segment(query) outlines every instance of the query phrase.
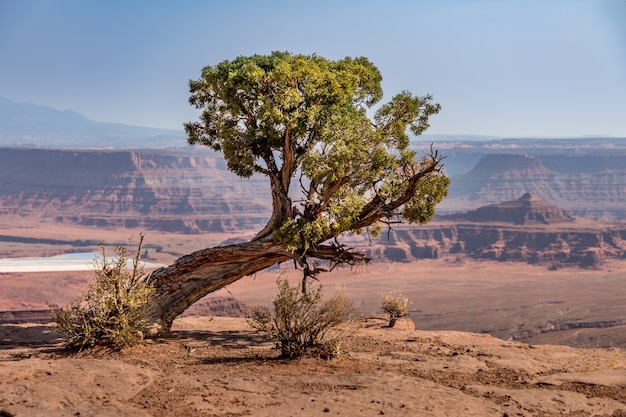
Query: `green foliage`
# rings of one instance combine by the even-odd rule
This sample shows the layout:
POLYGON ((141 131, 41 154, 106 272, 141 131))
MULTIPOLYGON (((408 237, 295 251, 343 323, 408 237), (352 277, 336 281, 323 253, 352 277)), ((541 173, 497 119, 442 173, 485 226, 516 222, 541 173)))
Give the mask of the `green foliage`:
POLYGON ((390 318, 389 327, 393 327, 399 318, 405 317, 410 315, 409 305, 409 301, 408 297, 396 291, 393 291, 383 296, 381 308, 383 312, 388 314, 390 318))
POLYGON ((66 335, 68 348, 82 349, 97 346, 104 346, 118 350, 142 342, 149 325, 147 318, 147 307, 154 294, 154 288, 145 281, 145 273, 139 262, 139 256, 144 237, 142 234, 131 271, 127 267, 128 259, 128 248, 119 245, 115 249, 116 256, 112 259, 106 256, 105 250, 102 246, 102 259, 95 261, 94 275, 95 281, 84 294, 68 306, 53 311, 53 318, 56 328, 66 335))
POLYGON ((272 232, 293 251, 305 252, 315 245, 346 232, 358 232, 377 225, 379 220, 403 217, 410 222, 426 222, 433 218, 435 206, 446 196, 449 181, 440 168, 440 160, 433 154, 417 162, 415 151, 410 149, 409 132, 418 135, 428 128, 430 116, 437 114, 441 107, 428 95, 417 97, 404 90, 369 115, 367 110, 380 101, 383 96, 380 71, 366 57, 346 58, 334 61, 314 55, 293 55, 287 52, 274 52, 269 55, 242 56, 203 68, 201 79, 190 81, 190 103, 203 111, 199 122, 185 123, 189 144, 202 144, 223 153, 229 169, 244 178, 258 173, 270 177, 274 207, 272 232), (290 183, 299 174, 301 208, 294 208, 290 192, 294 192, 290 183))
POLYGON ((191 144, 200 143, 224 153, 229 169, 243 177, 248 177, 255 172, 264 172, 271 167, 262 167, 259 160, 269 156, 267 152, 282 150, 285 145, 285 133, 300 146, 305 146, 308 136, 339 107, 347 105, 370 105, 379 100, 382 95, 380 84, 382 77, 376 68, 365 58, 348 58, 338 61, 332 61, 316 56, 292 55, 286 52, 275 52, 268 56, 256 55, 248 57, 241 56, 232 61, 224 61, 218 65, 204 67, 200 80, 190 81, 190 104, 205 109, 201 118, 202 123, 187 123, 185 127, 191 144))
POLYGON ((343 333, 339 330, 339 326, 346 322, 355 309, 353 305, 343 293, 338 293, 328 300, 324 300, 321 287, 302 293, 297 286, 291 286, 286 279, 282 278, 278 280, 279 292, 273 303, 274 309, 274 317, 267 307, 255 308, 250 323, 252 327, 268 336, 280 346, 282 356, 292 358, 308 354, 328 358, 336 357, 340 352, 339 348, 343 333))

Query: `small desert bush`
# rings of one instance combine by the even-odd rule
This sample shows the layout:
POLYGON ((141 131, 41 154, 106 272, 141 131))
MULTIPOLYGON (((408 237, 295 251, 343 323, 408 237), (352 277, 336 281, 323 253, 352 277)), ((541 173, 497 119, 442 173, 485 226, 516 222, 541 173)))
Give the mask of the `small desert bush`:
POLYGON ((148 329, 147 310, 155 289, 145 281, 145 274, 139 260, 144 235, 141 235, 137 252, 133 260, 133 269, 128 269, 128 248, 118 245, 114 251, 116 256, 112 258, 107 257, 103 246, 101 246, 102 258, 95 260, 94 271, 95 282, 88 288, 87 292, 65 308, 53 310, 53 320, 57 329, 66 336, 68 348, 81 349, 97 346, 103 346, 118 350, 142 342, 144 335, 148 329))
POLYGON ((405 317, 410 315, 409 305, 409 301, 408 297, 396 291, 393 291, 383 296, 381 309, 385 313, 389 315, 389 327, 393 327, 399 318, 405 317))
POLYGON ((267 307, 260 307, 253 310, 252 316, 249 322, 252 327, 274 340, 280 348, 283 357, 293 358, 305 355, 311 355, 329 359, 338 356, 342 339, 345 334, 339 327, 348 321, 355 308, 351 302, 342 292, 338 292, 332 297, 325 301, 320 287, 309 289, 306 293, 302 293, 297 286, 291 286, 287 279, 281 277, 278 281, 278 296, 273 300, 274 316, 267 307))

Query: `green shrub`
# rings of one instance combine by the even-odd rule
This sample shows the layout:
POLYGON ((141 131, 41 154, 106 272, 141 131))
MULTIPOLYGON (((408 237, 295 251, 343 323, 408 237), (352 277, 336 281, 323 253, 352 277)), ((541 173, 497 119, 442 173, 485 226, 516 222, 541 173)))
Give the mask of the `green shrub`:
POLYGON ((97 346, 103 346, 118 350, 142 342, 148 328, 147 311, 148 304, 154 294, 154 288, 145 281, 145 274, 139 260, 144 235, 140 235, 139 247, 133 261, 133 269, 127 269, 128 259, 128 248, 118 245, 114 251, 116 256, 111 259, 107 257, 104 248, 101 244, 102 259, 96 259, 94 270, 95 282, 88 288, 87 292, 65 308, 53 310, 53 320, 57 329, 67 337, 67 347, 81 349, 97 346))
POLYGON ((311 289, 305 293, 301 293, 298 286, 291 286, 286 278, 278 278, 278 294, 273 302, 274 310, 274 317, 266 306, 254 309, 250 323, 252 327, 274 340, 280 348, 283 357, 293 358, 305 355, 313 355, 328 359, 336 357, 340 352, 340 344, 344 335, 339 326, 348 321, 355 308, 343 293, 337 293, 330 299, 324 301, 321 287, 311 289))
POLYGON ((381 309, 385 313, 389 314, 389 327, 393 327, 398 319, 410 315, 409 305, 409 301, 408 297, 396 291, 393 291, 383 296, 381 309))

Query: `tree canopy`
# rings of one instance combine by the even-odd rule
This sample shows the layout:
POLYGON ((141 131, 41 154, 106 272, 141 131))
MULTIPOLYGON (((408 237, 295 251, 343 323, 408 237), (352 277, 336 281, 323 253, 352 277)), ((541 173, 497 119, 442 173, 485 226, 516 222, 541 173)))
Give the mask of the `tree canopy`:
POLYGON ((442 169, 442 157, 433 149, 419 157, 410 146, 409 133, 418 135, 428 128, 429 117, 441 110, 430 95, 416 96, 407 91, 400 92, 385 103, 380 103, 383 96, 380 71, 366 58, 346 58, 334 61, 314 55, 296 55, 286 52, 275 52, 268 55, 243 56, 204 68, 200 79, 190 81, 190 103, 202 111, 198 121, 185 123, 189 143, 204 145, 222 153, 231 171, 245 179, 253 175, 265 175, 269 180, 272 199, 272 214, 267 224, 250 242, 203 249, 180 258, 172 265, 152 272, 150 279, 156 289, 156 296, 150 312, 155 334, 168 330, 174 319, 197 300, 246 276, 291 258, 304 270, 303 291, 308 277, 314 277, 324 269, 318 266, 318 259, 328 262, 331 268, 339 264, 355 264, 368 261, 366 255, 342 244, 338 237, 344 233, 377 233, 383 225, 404 221, 423 223, 432 219, 437 204, 446 196, 449 182, 442 169))
POLYGON ((366 58, 346 58, 334 61, 315 55, 296 55, 286 52, 274 52, 269 55, 243 56, 204 68, 200 79, 190 81, 190 103, 202 111, 199 121, 186 123, 189 144, 201 144, 222 152, 231 171, 244 178, 261 173, 269 178, 273 201, 273 217, 255 239, 272 239, 284 242, 287 250, 301 257, 317 257, 338 262, 356 260, 349 251, 341 250, 337 242, 322 244, 346 232, 376 231, 382 223, 402 220, 423 223, 432 219, 436 205, 446 196, 449 179, 443 174, 440 155, 434 150, 416 161, 416 152, 410 149, 409 132, 417 136, 429 127, 429 117, 439 112, 440 108, 430 95, 416 96, 407 91, 400 92, 387 103, 379 104, 383 96, 380 71, 366 58))

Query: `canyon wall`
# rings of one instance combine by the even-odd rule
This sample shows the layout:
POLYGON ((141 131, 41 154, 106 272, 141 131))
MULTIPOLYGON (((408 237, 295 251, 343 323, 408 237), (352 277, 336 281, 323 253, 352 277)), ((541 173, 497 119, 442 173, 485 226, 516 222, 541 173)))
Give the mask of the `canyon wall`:
POLYGON ((231 231, 258 229, 265 224, 271 212, 268 184, 260 177, 243 181, 228 171, 222 158, 218 155, 198 148, 176 150, 106 151, 61 150, 6 148, 0 150, 0 215, 27 217, 39 222, 53 221, 107 228, 119 227, 156 229, 166 231, 191 233, 231 231))
POLYGON ((461 256, 477 259, 522 262, 533 264, 542 264, 555 268, 569 265, 583 267, 602 268, 612 259, 626 258, 626 222, 574 218, 566 211, 531 194, 527 193, 517 199, 481 207, 469 212, 440 216, 438 220, 423 226, 403 226, 372 242, 368 250, 371 257, 387 260, 408 262, 414 260, 461 256))
MULTIPOLYGON (((596 228, 574 227, 559 230, 553 227, 524 227, 500 224, 490 224, 441 222, 435 222, 424 226, 399 228, 369 244, 360 242, 373 259, 406 262, 422 259, 435 259, 448 257, 465 256, 476 259, 523 262, 531 264, 542 264, 553 269, 563 266, 575 266, 597 268, 602 268, 612 259, 626 259, 626 223, 603 231, 596 228)), ((358 243, 353 239, 352 244, 358 243)))
POLYGON ((487 205, 515 199, 526 193, 530 193, 547 202, 565 209, 573 216, 626 220, 626 139, 568 140, 529 140, 496 141, 485 143, 441 143, 441 153, 449 156, 446 166, 452 179, 449 195, 438 207, 438 213, 443 214, 463 212, 487 205))

